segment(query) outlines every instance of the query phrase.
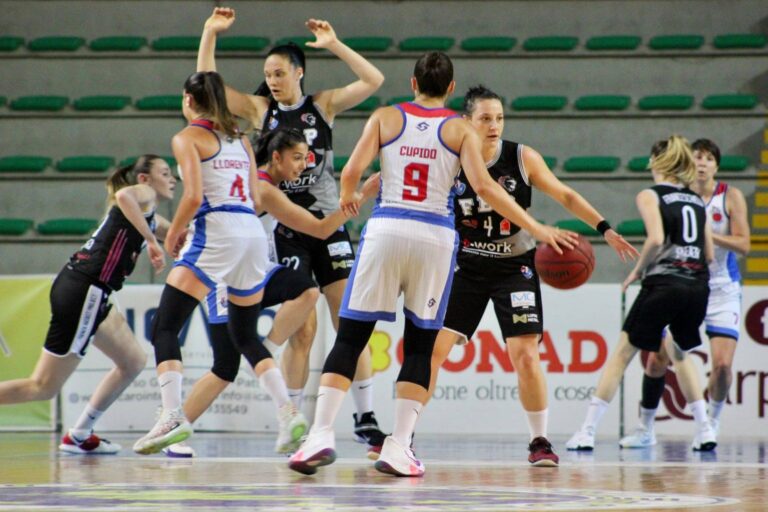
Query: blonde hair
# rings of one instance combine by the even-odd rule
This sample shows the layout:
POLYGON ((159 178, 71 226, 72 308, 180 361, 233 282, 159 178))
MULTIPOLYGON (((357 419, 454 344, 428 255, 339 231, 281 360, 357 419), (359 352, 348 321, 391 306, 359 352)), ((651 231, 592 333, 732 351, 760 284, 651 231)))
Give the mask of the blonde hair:
POLYGON ((154 161, 162 157, 152 154, 145 154, 136 159, 136 161, 132 163, 119 168, 107 179, 106 186, 108 193, 107 203, 109 207, 115 203, 115 195, 120 189, 138 184, 138 174, 150 174, 153 160, 154 161))
POLYGON ((649 167, 665 178, 673 180, 688 186, 693 182, 695 178, 696 168, 691 146, 687 139, 679 135, 672 135, 666 140, 662 140, 655 143, 652 149, 649 163, 649 167))

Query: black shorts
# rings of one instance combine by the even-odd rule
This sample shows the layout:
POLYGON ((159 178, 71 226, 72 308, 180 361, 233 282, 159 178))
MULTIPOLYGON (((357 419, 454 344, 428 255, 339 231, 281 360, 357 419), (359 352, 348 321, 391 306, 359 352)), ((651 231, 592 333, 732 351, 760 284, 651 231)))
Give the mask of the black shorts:
POLYGON ((640 349, 655 352, 659 351, 663 337, 664 328, 668 326, 678 347, 684 351, 688 351, 702 344, 699 329, 706 315, 709 292, 708 283, 704 283, 667 280, 663 282, 644 283, 627 316, 622 330, 628 334, 630 344, 640 349))
POLYGON ((468 272, 461 268, 455 271, 443 328, 462 334, 468 339, 473 335, 485 311, 489 300, 493 302, 495 312, 504 338, 533 334, 541 334, 543 330, 543 311, 539 279, 532 266, 524 266, 523 271, 510 274, 488 276, 487 271, 482 274, 468 272))
POLYGON ((290 300, 294 300, 307 290, 318 286, 310 277, 305 274, 285 267, 278 269, 271 277, 264 288, 264 293, 261 304, 261 308, 266 308, 280 304, 290 300))
MULTIPOLYGON (((311 278, 313 274, 316 281, 321 288, 338 281, 348 278, 354 263, 355 255, 348 232, 344 227, 334 232, 329 238, 322 240, 293 230, 278 223, 275 233, 275 243, 280 263, 289 268, 300 271, 311 278)), ((318 213, 310 212, 319 217, 318 213)))
POLYGON ((54 280, 50 293, 51 317, 50 324, 44 346, 45 350, 54 355, 63 357, 72 352, 80 357, 84 356, 91 339, 101 323, 107 316, 111 307, 108 302, 109 292, 101 287, 95 286, 89 278, 78 272, 65 267, 54 280))

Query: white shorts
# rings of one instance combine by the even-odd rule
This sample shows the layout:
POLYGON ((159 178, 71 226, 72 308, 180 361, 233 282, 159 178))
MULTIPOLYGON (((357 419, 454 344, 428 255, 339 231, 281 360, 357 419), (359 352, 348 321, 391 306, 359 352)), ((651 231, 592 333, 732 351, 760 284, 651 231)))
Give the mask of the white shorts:
POLYGON ((714 337, 725 337, 734 339, 738 341, 740 332, 741 312, 741 285, 737 281, 717 288, 711 289, 709 297, 707 311, 705 319, 705 330, 710 339, 714 337))
POLYGON ((252 295, 262 289, 265 283, 265 277, 271 265, 268 259, 268 241, 261 222, 255 214, 235 212, 211 212, 196 219, 176 262, 176 266, 184 266, 192 270, 200 280, 213 290, 219 282, 227 285, 227 293, 239 296, 247 296, 252 295))
POLYGON ((442 327, 451 287, 459 237, 453 228, 421 221, 384 217, 374 217, 368 220, 359 245, 358 254, 345 290, 340 316, 351 319, 365 321, 385 320, 394 322, 397 301, 400 294, 404 293, 404 313, 416 326, 427 329, 438 329, 442 327))

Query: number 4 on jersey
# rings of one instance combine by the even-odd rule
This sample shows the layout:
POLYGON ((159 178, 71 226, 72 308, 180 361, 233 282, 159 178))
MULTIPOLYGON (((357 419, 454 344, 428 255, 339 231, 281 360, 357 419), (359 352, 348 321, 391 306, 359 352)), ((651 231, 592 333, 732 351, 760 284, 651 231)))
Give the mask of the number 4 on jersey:
POLYGON ((240 175, 237 175, 235 179, 232 183, 229 193, 231 197, 239 197, 242 202, 246 202, 247 200, 244 190, 244 181, 240 175))

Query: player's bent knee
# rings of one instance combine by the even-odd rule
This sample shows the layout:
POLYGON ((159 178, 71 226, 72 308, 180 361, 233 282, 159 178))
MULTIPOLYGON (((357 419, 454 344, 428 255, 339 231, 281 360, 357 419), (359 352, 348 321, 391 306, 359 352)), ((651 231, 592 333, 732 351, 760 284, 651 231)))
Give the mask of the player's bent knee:
POLYGON ((214 361, 211 371, 215 376, 224 381, 231 383, 235 382, 239 369, 239 357, 237 363, 233 364, 229 362, 220 362, 214 361))
POLYGON ((404 358, 402 366, 397 381, 414 383, 423 387, 429 389, 431 373, 431 358, 425 354, 416 353, 408 355, 404 358))

